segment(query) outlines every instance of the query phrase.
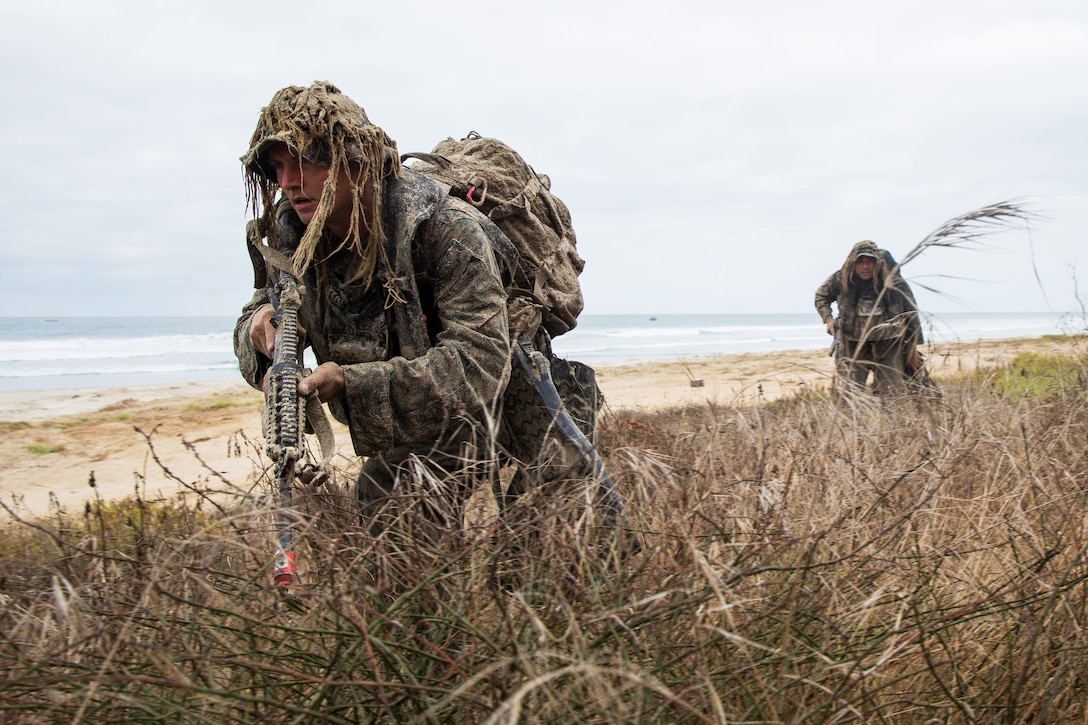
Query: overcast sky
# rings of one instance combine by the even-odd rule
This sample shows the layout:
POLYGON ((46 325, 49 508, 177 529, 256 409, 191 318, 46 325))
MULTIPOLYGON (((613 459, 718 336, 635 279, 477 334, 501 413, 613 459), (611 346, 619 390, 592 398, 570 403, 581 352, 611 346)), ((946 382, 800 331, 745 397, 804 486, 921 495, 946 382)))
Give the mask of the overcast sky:
POLYGON ((588 313, 810 312, 814 290, 860 239, 871 239, 900 256, 946 219, 995 201, 1020 198, 1042 219, 996 236, 989 251, 931 250, 903 270, 910 281, 941 288, 943 296, 915 287, 922 309, 939 312, 1073 311, 1088 292, 1088 4, 1082 0, 957 1, 790 0, 782 2, 590 0, 436 2, 349 0, 338 2, 0 0, 0 158, 2 162, 0 315, 234 315, 249 297, 252 278, 243 235, 247 214, 240 162, 260 109, 280 87, 328 79, 353 98, 406 150, 428 150, 441 138, 475 131, 503 139, 520 151, 570 207, 586 269, 582 277, 588 313))

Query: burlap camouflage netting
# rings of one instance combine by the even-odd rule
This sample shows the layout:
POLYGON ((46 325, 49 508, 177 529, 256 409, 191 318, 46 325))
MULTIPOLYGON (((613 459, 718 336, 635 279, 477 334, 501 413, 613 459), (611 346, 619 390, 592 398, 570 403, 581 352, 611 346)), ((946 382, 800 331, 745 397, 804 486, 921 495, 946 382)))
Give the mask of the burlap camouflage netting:
POLYGON ((316 211, 293 257, 296 273, 300 275, 315 261, 328 216, 332 210, 337 180, 342 169, 347 168, 353 192, 353 205, 348 235, 339 245, 320 252, 323 259, 343 249, 354 251, 362 261, 356 278, 370 280, 379 258, 385 258, 385 234, 381 224, 382 179, 385 174, 401 174, 396 144, 381 128, 371 123, 364 110, 329 82, 316 81, 308 87, 292 86, 281 89, 262 110, 247 153, 241 159, 246 168, 247 200, 256 215, 261 215, 269 230, 275 213, 275 194, 279 188, 275 175, 266 164, 265 156, 274 143, 283 143, 302 159, 330 168, 316 211), (362 193, 369 184, 371 193, 362 193), (364 199, 370 208, 363 209, 364 199))
POLYGON ((846 293, 850 293, 854 277, 854 266, 859 256, 864 254, 873 258, 876 264, 874 272, 874 283, 877 287, 878 292, 882 292, 886 285, 892 284, 893 280, 885 263, 884 254, 875 243, 869 240, 863 240, 853 246, 842 267, 842 285, 846 293))

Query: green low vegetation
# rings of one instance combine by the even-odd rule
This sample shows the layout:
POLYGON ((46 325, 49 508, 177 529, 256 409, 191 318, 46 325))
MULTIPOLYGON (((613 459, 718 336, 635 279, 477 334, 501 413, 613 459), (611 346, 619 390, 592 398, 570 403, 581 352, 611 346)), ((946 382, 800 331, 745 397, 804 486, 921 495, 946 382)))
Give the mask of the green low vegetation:
POLYGON ((26 451, 34 455, 41 455, 59 452, 63 450, 62 446, 50 444, 38 443, 37 442, 28 444, 24 447, 26 451))
POLYGON ((1075 360, 1064 355, 1049 353, 1023 353, 1016 356, 1012 362, 996 371, 977 372, 976 377, 998 394, 1016 402, 1024 399, 1042 401, 1080 391, 1085 385, 1085 368, 1075 360))
POLYGON ((639 549, 597 527, 583 495, 535 494, 503 520, 473 511, 473 526, 454 534, 422 516, 410 492, 361 518, 351 497, 351 471, 342 471, 331 487, 297 495, 299 579, 285 596, 270 580, 275 541, 271 481, 255 496, 195 494, 166 504, 92 501, 83 512, 57 512, 47 520, 10 523, 0 543, 5 568, 0 589, 0 722, 342 723, 346 722, 853 723, 1084 722, 1088 717, 1088 402, 1083 363, 1026 357, 998 376, 939 381, 942 395, 894 402, 812 395, 742 407, 709 406, 604 416, 599 445, 628 506, 639 549))
POLYGON ((255 398, 247 401, 238 401, 230 399, 217 400, 206 403, 196 403, 186 406, 186 410, 216 410, 234 407, 255 406, 262 404, 262 399, 255 398))

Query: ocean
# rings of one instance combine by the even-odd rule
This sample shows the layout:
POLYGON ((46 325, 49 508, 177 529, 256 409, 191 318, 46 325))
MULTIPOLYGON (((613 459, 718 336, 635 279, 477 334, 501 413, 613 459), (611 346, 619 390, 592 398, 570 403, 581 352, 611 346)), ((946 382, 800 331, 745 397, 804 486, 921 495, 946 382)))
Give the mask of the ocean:
MULTIPOLYGON (((232 348, 233 317, 131 317, 0 317, 0 390, 126 386, 159 383, 241 380, 232 348)), ((814 312, 793 314, 581 315, 576 329, 554 340, 555 351, 562 356, 595 365, 674 360, 706 355, 826 348, 830 341, 814 312)), ((953 313, 925 315, 926 339, 937 342, 1014 338, 1084 331, 1084 321, 1059 313, 953 313)))

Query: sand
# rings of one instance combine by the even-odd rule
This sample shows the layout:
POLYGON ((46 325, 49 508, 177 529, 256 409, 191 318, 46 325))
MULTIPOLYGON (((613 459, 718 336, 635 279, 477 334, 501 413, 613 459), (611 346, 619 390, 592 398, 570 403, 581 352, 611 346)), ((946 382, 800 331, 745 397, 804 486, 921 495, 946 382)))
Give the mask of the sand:
MULTIPOLYGON (((0 451, 6 467, 0 482, 0 502, 23 517, 52 514, 59 508, 75 514, 97 496, 109 501, 139 493, 147 500, 173 497, 190 486, 252 490, 259 475, 263 448, 260 423, 263 396, 240 381, 236 383, 187 383, 125 387, 27 391, 0 391, 0 451)), ((598 367, 598 379, 610 411, 647 410, 686 404, 743 405, 776 398, 809 388, 826 389, 831 379, 832 361, 825 350, 697 357, 678 361, 598 367)), ((1020 339, 943 345, 926 348, 931 373, 936 379, 982 366, 999 366, 1024 351, 1071 351, 1073 343, 1044 339, 1020 339)), ((345 427, 333 423, 338 445, 337 464, 348 469, 355 462, 345 427)), ((0 522, 11 515, 0 510, 0 522)))

